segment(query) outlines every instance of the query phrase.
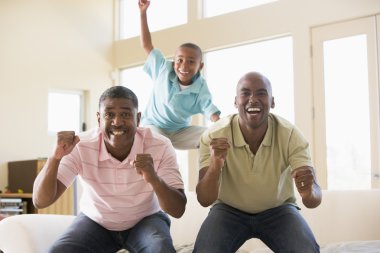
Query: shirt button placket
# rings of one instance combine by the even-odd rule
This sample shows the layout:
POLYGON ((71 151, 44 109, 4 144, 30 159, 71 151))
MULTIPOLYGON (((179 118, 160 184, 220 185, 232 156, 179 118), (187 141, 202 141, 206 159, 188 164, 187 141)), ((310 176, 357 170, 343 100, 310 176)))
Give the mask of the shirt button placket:
POLYGON ((115 179, 116 183, 116 187, 119 191, 120 190, 124 187, 124 179, 123 177, 124 171, 121 167, 121 165, 120 165, 116 167, 116 177, 115 179))

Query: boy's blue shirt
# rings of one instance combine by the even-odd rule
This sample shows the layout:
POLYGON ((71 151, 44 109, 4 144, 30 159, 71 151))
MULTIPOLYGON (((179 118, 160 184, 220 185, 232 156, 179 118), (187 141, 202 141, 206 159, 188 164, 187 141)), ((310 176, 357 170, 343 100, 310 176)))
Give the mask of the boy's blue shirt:
POLYGON ((191 116, 200 113, 209 118, 213 113, 220 113, 219 109, 212 103, 212 97, 205 80, 201 75, 198 75, 190 86, 181 92, 178 80, 171 61, 166 60, 162 53, 157 49, 153 49, 150 53, 144 65, 144 71, 150 76, 154 83, 153 91, 150 96, 146 109, 142 116, 142 125, 154 125, 167 131, 176 131, 189 126, 191 122, 191 116))

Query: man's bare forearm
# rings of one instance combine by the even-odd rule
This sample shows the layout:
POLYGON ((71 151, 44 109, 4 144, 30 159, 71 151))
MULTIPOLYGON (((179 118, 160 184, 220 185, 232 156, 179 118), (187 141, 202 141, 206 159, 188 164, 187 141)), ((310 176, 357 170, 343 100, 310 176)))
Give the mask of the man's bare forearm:
POLYGON ((187 200, 183 190, 175 189, 167 185, 161 178, 157 177, 157 180, 151 183, 152 186, 158 198, 159 203, 162 209, 167 213, 172 216, 176 218, 180 218, 183 214, 185 210, 187 200))
POLYGON ((56 159, 52 157, 47 160, 45 165, 41 171, 38 175, 34 183, 33 190, 33 202, 36 208, 44 208, 54 203, 57 198, 58 181, 57 179, 58 167, 61 159, 56 159))
POLYGON ((211 165, 208 167, 202 168, 200 171, 199 181, 197 185, 196 190, 198 201, 202 206, 206 207, 214 203, 218 196, 219 189, 220 175, 221 171, 220 168, 215 168, 217 167, 213 164, 209 164, 211 165))

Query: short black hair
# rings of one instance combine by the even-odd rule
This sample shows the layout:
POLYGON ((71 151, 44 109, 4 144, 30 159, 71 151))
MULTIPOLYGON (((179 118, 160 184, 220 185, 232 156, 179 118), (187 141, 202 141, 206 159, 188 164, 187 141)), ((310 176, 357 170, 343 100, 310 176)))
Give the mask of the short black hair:
POLYGON ((124 86, 114 86, 109 88, 103 92, 99 99, 99 109, 100 107, 102 102, 107 99, 122 98, 131 100, 133 105, 137 110, 138 108, 138 99, 134 92, 128 88, 124 86))
POLYGON ((199 54, 202 61, 203 58, 203 53, 201 48, 197 45, 193 43, 189 42, 185 43, 184 43, 179 46, 179 48, 181 48, 185 47, 195 49, 199 54))

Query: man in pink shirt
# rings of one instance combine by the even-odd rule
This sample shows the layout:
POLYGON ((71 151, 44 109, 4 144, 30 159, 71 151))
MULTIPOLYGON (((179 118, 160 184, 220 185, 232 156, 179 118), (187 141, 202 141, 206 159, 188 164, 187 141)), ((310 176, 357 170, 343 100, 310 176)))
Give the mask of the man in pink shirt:
POLYGON ((54 203, 73 182, 78 175, 83 187, 83 193, 81 199, 81 211, 67 231, 54 243, 49 252, 107 252, 114 253, 123 248, 131 252, 175 252, 170 233, 170 220, 167 214, 177 218, 181 217, 185 211, 186 197, 174 150, 169 139, 144 128, 139 128, 141 114, 138 110, 138 100, 135 94, 127 88, 122 86, 116 86, 108 89, 102 94, 99 100, 99 111, 97 115, 99 128, 82 133, 78 137, 73 131, 65 131, 57 133, 57 143, 53 154, 35 180, 33 192, 33 203, 38 208, 44 208, 54 203))

